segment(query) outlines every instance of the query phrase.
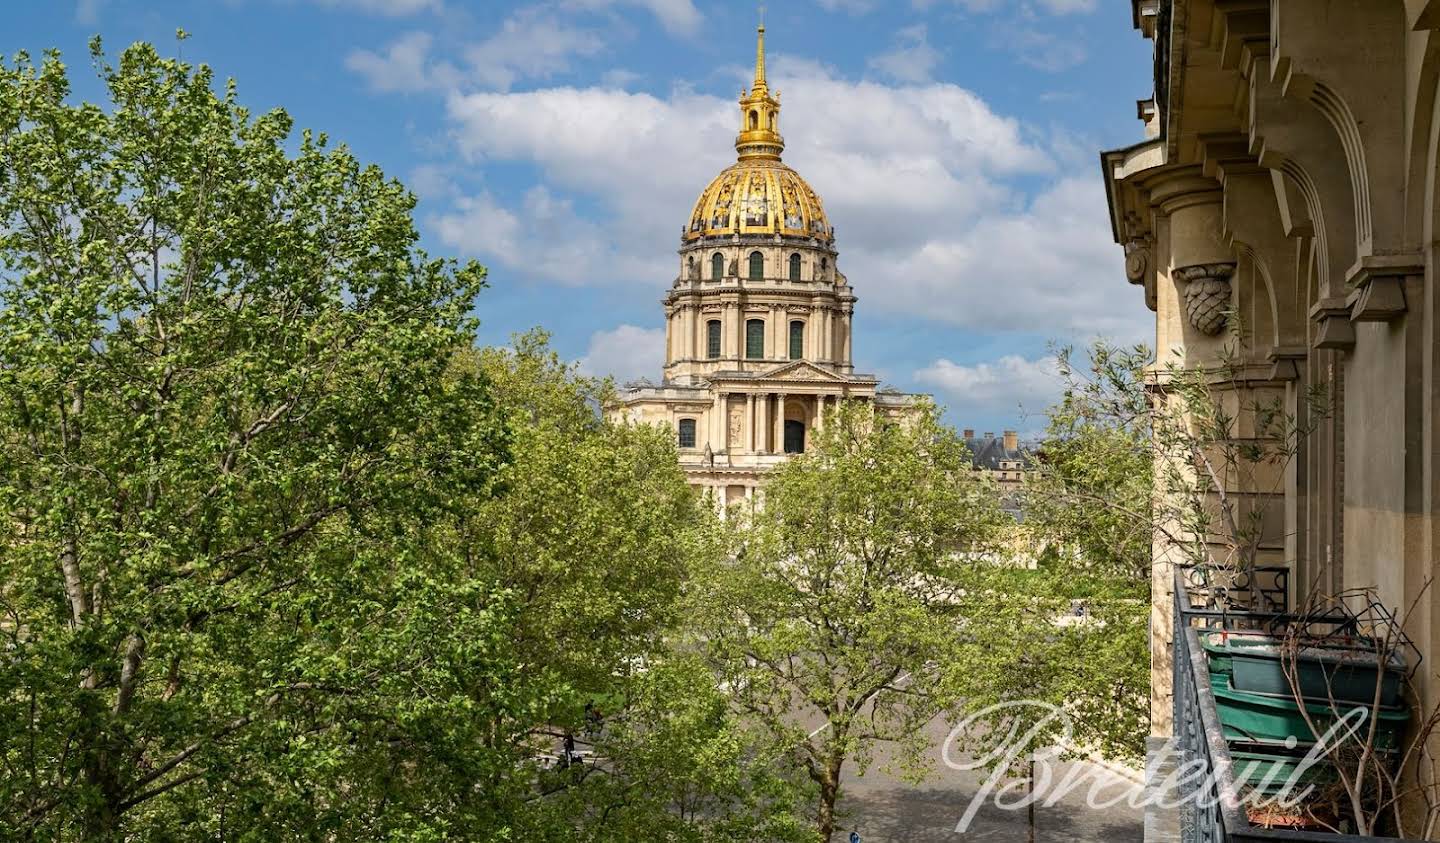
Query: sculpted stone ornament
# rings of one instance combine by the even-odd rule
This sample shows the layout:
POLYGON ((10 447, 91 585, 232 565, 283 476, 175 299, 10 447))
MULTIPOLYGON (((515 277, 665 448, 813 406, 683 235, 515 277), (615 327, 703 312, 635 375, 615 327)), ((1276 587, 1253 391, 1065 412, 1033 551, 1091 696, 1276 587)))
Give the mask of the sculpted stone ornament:
POLYGON ((1130 240, 1124 247, 1125 255, 1125 270, 1127 278, 1131 284, 1139 284, 1144 282, 1150 259, 1150 246, 1147 238, 1130 240))
POLYGON ((1232 262, 1188 266, 1174 270, 1174 277, 1184 284, 1187 317, 1192 327, 1209 336, 1216 336, 1225 328, 1227 314, 1230 308, 1230 278, 1237 265, 1232 262))

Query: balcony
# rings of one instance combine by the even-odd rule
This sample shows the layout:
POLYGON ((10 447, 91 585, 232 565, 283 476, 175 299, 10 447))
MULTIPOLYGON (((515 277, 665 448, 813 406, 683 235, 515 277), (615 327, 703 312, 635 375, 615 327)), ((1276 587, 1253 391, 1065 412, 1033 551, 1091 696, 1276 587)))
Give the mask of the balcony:
MULTIPOLYGON (((1147 829, 1147 843, 1177 840, 1187 843, 1248 843, 1254 841, 1305 843, 1356 843, 1381 840, 1397 841, 1401 838, 1360 836, 1319 831, 1259 827, 1250 821, 1237 780, 1237 766, 1222 725, 1211 680, 1210 666, 1200 635, 1209 630, 1245 631, 1275 629, 1294 620, 1314 624, 1314 617, 1299 618, 1286 614, 1283 601, 1284 575, 1280 569, 1269 569, 1279 587, 1268 588, 1256 603, 1278 611, 1241 611, 1193 606, 1189 594, 1195 583, 1182 573, 1175 577, 1173 661, 1174 695, 1174 756, 1159 776, 1152 770, 1150 796, 1160 795, 1169 804, 1178 804, 1178 834, 1147 829), (1156 780, 1176 768, 1169 792, 1161 793, 1156 780)), ((1334 624, 1337 631, 1354 620, 1338 616, 1323 622, 1334 624)))

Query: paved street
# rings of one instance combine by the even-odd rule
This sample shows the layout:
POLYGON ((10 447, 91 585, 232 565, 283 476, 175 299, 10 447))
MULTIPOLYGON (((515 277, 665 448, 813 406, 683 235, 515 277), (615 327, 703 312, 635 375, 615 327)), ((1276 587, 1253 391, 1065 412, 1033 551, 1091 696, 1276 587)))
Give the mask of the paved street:
MULTIPOLYGON (((986 801, 966 832, 956 832, 956 826, 985 779, 979 774, 953 770, 937 763, 937 768, 923 784, 915 785, 886 774, 877 762, 864 777, 848 775, 842 800, 843 832, 835 838, 843 843, 852 829, 861 832, 863 843, 959 843, 963 841, 993 841, 997 843, 1025 843, 1028 817, 1023 809, 1005 811, 994 806, 992 798, 986 801)), ((1089 782, 1097 779, 1104 783, 1100 792, 1104 797, 1116 797, 1130 786, 1101 769, 1085 764, 1086 786, 1078 787, 1052 807, 1037 806, 1037 841, 1044 843, 1137 843, 1142 840, 1142 811, 1124 804, 1101 811, 1088 808, 1085 797, 1089 782)), ((937 722, 931 727, 937 758, 949 727, 937 722)), ((1072 772, 1072 765, 1055 765, 1054 776, 1061 781, 1072 772)))

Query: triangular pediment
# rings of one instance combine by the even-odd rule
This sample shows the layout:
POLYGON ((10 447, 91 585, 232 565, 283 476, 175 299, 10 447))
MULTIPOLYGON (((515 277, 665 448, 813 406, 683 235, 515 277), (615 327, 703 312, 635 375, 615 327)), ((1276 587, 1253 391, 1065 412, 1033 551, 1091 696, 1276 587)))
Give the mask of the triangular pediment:
POLYGON ((847 381, 847 379, 832 372, 804 361, 795 361, 781 366, 767 372, 757 373, 756 378, 762 380, 803 381, 817 381, 838 383, 847 381))

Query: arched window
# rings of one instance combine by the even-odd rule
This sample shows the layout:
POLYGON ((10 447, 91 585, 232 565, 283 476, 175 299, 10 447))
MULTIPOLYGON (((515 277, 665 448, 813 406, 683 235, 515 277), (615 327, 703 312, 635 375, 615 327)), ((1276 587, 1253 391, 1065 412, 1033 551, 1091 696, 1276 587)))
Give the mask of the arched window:
POLYGON ((801 282, 801 270, 802 260, 800 254, 796 253, 790 256, 789 261, 789 280, 793 282, 801 282))
POLYGON ((763 320, 756 319, 746 321, 746 359, 762 359, 764 355, 764 340, 765 324, 763 320))
POLYGON ((789 327, 789 359, 796 360, 803 358, 804 354, 804 335, 805 323, 802 321, 791 321, 789 327))
POLYGON ((718 320, 711 320, 707 322, 707 355, 709 359, 718 359, 721 355, 722 323, 718 320))
POLYGON ((820 262, 820 268, 821 280, 825 280, 827 276, 828 266, 828 259, 822 258, 820 262))
POLYGON ((753 110, 749 114, 749 125, 751 130, 757 130, 759 127, 759 116, 757 111, 753 110))
POLYGON ((696 420, 687 418, 688 419, 681 419, 678 424, 678 446, 681 448, 695 448, 697 440, 696 431, 697 427, 696 420))
POLYGON ((784 425, 784 438, 783 445, 785 454, 800 454, 804 452, 805 446, 805 426, 803 422, 796 420, 785 420, 784 425))
POLYGON ((694 255, 688 256, 688 272, 687 277, 691 279, 697 279, 697 264, 694 255))
POLYGON ((751 253, 749 260, 749 272, 748 276, 750 281, 759 281, 763 280, 764 270, 764 259, 761 252, 757 251, 751 253))
POLYGON ((712 280, 718 281, 723 278, 724 268, 724 259, 722 254, 717 252, 712 256, 711 263, 711 276, 712 280))

